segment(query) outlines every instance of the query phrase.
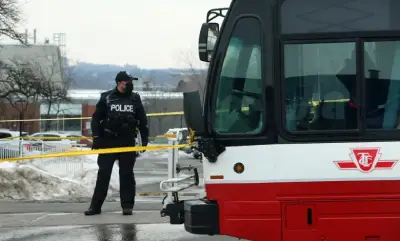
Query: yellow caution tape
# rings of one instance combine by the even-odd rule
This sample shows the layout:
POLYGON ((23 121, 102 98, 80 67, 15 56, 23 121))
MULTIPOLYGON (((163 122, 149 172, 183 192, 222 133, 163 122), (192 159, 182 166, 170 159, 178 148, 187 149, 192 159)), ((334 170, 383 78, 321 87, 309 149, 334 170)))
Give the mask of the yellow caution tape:
MULTIPOLYGON (((89 120, 93 117, 70 117, 68 118, 51 118, 25 119, 21 120, 17 119, 13 120, 0 120, 0 123, 11 122, 26 122, 43 121, 47 121, 68 120, 89 120)), ((151 113, 147 114, 148 117, 169 116, 183 115, 184 114, 183 110, 178 112, 169 112, 151 113)), ((342 102, 349 101, 349 99, 339 99, 335 100, 325 100, 323 101, 327 103, 338 102, 342 102)), ((310 101, 307 103, 314 105, 314 106, 318 105, 321 101, 310 101)), ((242 107, 241 110, 244 111, 248 111, 250 107, 242 107)), ((227 112, 229 110, 216 110, 217 113, 223 112, 227 112)))
POLYGON ((39 155, 25 156, 12 158, 0 159, 0 162, 12 162, 24 160, 37 159, 50 158, 61 157, 80 156, 84 155, 103 154, 108 154, 128 152, 146 151, 161 150, 177 148, 181 148, 186 147, 191 145, 189 144, 182 144, 180 145, 167 145, 147 146, 127 147, 111 148, 92 150, 77 150, 66 152, 52 153, 39 155))
MULTIPOLYGON (((333 103, 338 102, 338 103, 342 102, 346 102, 350 100, 351 99, 338 99, 336 100, 325 100, 322 102, 329 103, 333 103)), ((311 103, 314 107, 319 105, 322 100, 320 101, 313 101, 309 102, 310 105, 311 103)))
MULTIPOLYGON (((9 137, 0 139, 3 140, 7 140, 20 139, 20 138, 23 140, 91 140, 94 138, 92 137, 83 137, 85 136, 79 137, 40 137, 24 136, 22 137, 16 136, 14 137, 9 137)), ((159 135, 161 136, 148 137, 148 139, 162 138, 166 136, 163 135, 159 135)))
MULTIPOLYGON (((17 119, 13 120, 0 120, 0 123, 15 122, 27 122, 44 121, 48 121, 69 120, 89 120, 93 117, 72 117, 68 118, 48 118, 40 119, 42 118, 36 119, 25 119, 21 120, 17 119)), ((180 111, 181 112, 170 112, 150 113, 146 115, 149 117, 170 116, 184 115, 184 112, 180 111)), ((342 102, 349 101, 349 99, 339 99, 335 100, 325 100, 324 102, 328 103, 331 102, 342 102)), ((307 103, 314 105, 312 106, 317 106, 320 102, 321 101, 311 101, 307 103)), ((228 110, 224 109, 220 110, 216 110, 217 113, 226 112, 228 112, 228 110)), ((248 111, 250 107, 242 107, 241 110, 244 111, 248 111)))
MULTIPOLYGON (((27 119, 19 120, 21 119, 11 120, 0 120, 0 123, 13 122, 25 122, 44 121, 48 121, 67 120, 89 120, 93 117, 72 117, 68 118, 48 118, 40 119, 42 118, 36 119, 27 119)), ((184 112, 161 112, 159 113, 150 113, 146 115, 149 117, 168 116, 184 115, 184 112)))
POLYGON ((182 115, 185 113, 182 111, 180 112, 173 112, 157 113, 152 113, 146 115, 149 117, 165 116, 171 116, 182 115))
POLYGON ((168 134, 164 134, 164 137, 169 138, 176 138, 176 134, 170 134, 166 133, 168 134))
POLYGON ((190 128, 189 129, 189 143, 194 143, 195 131, 190 128))
MULTIPOLYGON (((90 137, 55 137, 41 137, 23 136, 25 137, 21 137, 22 140, 90 140, 94 138, 90 137)), ((19 139, 21 138, 19 137, 7 137, 9 138, 4 138, 0 140, 15 139, 19 139)))

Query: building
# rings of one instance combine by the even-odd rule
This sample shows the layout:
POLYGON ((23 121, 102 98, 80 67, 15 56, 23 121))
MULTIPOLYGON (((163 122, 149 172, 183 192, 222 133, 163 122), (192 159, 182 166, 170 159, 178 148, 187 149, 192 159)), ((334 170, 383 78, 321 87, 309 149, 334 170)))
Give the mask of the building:
MULTIPOLYGON (((41 77, 46 79, 47 81, 51 81, 55 83, 63 83, 63 70, 60 59, 61 59, 61 55, 59 47, 54 45, 44 44, 46 45, 31 45, 27 46, 23 45, 4 45, 0 46, 0 61, 12 65, 22 65, 29 64, 29 67, 34 69, 40 73, 41 77)), ((21 126, 18 122, 6 121, 8 120, 31 119, 40 119, 40 104, 32 104, 18 103, 10 100, 5 103, 0 103, 0 120, 1 118, 0 126, 5 128, 14 129, 18 129, 23 128, 23 129, 31 132, 40 129, 40 122, 36 121, 24 122, 21 126)), ((0 86, 0 88, 4 88, 4 86, 0 86)))
MULTIPOLYGON (((95 109, 95 106, 100 97, 101 92, 106 90, 86 89, 73 90, 69 90, 68 95, 71 101, 67 103, 55 103, 50 106, 46 104, 32 104, 4 103, 0 103, 0 127, 15 130, 21 129, 30 133, 41 131, 66 131, 79 134, 81 133, 86 134, 90 133, 90 119, 83 119, 80 117, 91 117, 95 109), (31 121, 25 121, 22 125, 18 124, 20 119, 31 119, 31 121), (73 120, 61 120, 64 118, 78 118, 73 120), (61 119, 44 121, 39 119, 61 119)), ((0 47, 0 60, 9 63, 29 63, 38 67, 45 78, 56 83, 63 83, 63 73, 62 58, 59 46, 46 44, 44 45, 32 45, 28 46, 18 45, 5 45, 0 47)), ((154 91, 138 91, 144 104, 147 113, 183 111, 183 94, 176 92, 154 91)), ((155 135, 160 134, 171 128, 182 126, 184 124, 182 116, 171 116, 167 117, 153 117, 149 119, 150 134, 155 135)))
MULTIPOLYGON (((40 121, 40 123, 38 131, 65 131, 80 134, 82 133, 86 135, 90 133, 90 119, 62 120, 62 118, 70 118, 91 117, 95 109, 95 106, 100 97, 100 94, 106 90, 93 90, 83 89, 81 90, 70 90, 69 93, 70 103, 53 104, 50 109, 46 104, 40 104, 40 119, 55 119, 60 118, 61 120, 40 121)), ((140 95, 147 113, 172 112, 183 110, 183 94, 178 92, 144 91, 138 91, 139 95, 140 95)), ((149 117, 149 124, 151 135, 157 135, 162 133, 171 128, 182 126, 184 125, 182 116, 169 116, 165 117, 149 117)))
MULTIPOLYGON (((79 134, 90 135, 90 118, 95 110, 95 106, 100 97, 100 94, 105 90, 69 90, 69 96, 72 102, 66 103, 53 104, 50 108, 47 104, 29 104, 23 107, 4 103, 0 105, 0 111, 1 117, 0 128, 5 128, 13 130, 20 130, 19 119, 30 120, 23 122, 22 129, 30 133, 42 131, 62 131, 79 134), (78 118, 73 120, 66 120, 63 118, 78 118), (90 117, 83 120, 82 117, 90 117), (41 120, 43 119, 54 119, 52 120, 41 120)), ((183 110, 183 94, 178 92, 141 91, 139 93, 147 113, 172 112, 183 110)), ((150 135, 156 135, 161 134, 170 128, 180 127, 185 125, 182 116, 163 116, 161 117, 149 117, 150 135)))
POLYGON ((13 103, 14 104, 6 103, 0 103, 0 128, 4 128, 17 131, 21 129, 28 132, 32 133, 40 130, 40 121, 36 121, 40 118, 40 104, 35 104, 21 105, 13 103), (21 119, 31 119, 35 121, 23 122, 17 122, 21 119))
POLYGON ((14 63, 18 64, 27 63, 31 64, 33 67, 40 68, 40 74, 44 77, 50 80, 55 82, 62 83, 63 76, 63 72, 60 49, 57 45, 31 45, 27 46, 21 45, 2 45, 0 48, 0 60, 9 64, 13 64, 14 63))

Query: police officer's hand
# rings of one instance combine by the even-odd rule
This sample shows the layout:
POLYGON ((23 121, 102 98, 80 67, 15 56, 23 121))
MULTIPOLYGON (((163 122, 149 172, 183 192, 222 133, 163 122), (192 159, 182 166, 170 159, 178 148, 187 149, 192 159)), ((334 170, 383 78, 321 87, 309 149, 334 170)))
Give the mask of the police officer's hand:
MULTIPOLYGON (((148 145, 148 141, 142 141, 142 146, 147 146, 148 145)), ((143 153, 147 150, 142 150, 141 153, 143 153)))
POLYGON ((102 148, 102 138, 98 137, 93 137, 92 151, 93 150, 102 148))

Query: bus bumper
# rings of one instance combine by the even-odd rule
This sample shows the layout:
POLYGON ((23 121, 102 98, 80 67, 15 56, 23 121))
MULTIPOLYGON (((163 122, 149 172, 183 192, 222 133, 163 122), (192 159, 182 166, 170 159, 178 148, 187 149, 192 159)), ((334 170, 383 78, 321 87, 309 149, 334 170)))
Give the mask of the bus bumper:
POLYGON ((170 224, 184 224, 185 230, 190 233, 194 234, 203 235, 219 235, 219 214, 218 205, 215 201, 211 201, 202 199, 196 199, 194 200, 188 200, 180 201, 176 203, 167 204, 165 208, 161 212, 161 216, 170 216, 170 224))

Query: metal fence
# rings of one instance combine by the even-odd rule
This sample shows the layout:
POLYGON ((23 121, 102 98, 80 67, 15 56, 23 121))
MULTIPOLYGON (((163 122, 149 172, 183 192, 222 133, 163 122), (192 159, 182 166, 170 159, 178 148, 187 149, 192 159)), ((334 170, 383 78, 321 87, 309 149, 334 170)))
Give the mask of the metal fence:
MULTIPOLYGON (((0 160, 7 161, 7 158, 10 158, 22 156, 28 156, 41 155, 49 153, 56 153, 69 151, 74 150, 82 150, 86 148, 86 145, 82 144, 68 143, 61 143, 37 140, 38 141, 33 141, 19 140, 14 140, 0 141, 0 160)), ((41 159, 34 159, 27 161, 21 161, 21 164, 28 163, 44 171, 57 170, 61 172, 74 172, 83 170, 83 156, 78 156, 74 157, 61 157, 41 159)))
MULTIPOLYGON (((27 139, 23 140, 17 139, 0 139, 0 161, 7 161, 8 158, 13 158, 17 157, 41 155, 52 153, 68 152, 74 150, 84 150, 89 148, 84 144, 78 144, 74 141, 67 139, 60 141, 52 141, 52 139, 46 139, 40 140, 36 139, 32 140, 27 139)), ((55 157, 49 158, 42 158, 19 161, 16 162, 22 165, 29 165, 39 169, 50 173, 63 175, 67 173, 70 175, 82 173, 88 168, 92 168, 93 158, 87 155, 82 156, 55 157)), ((164 136, 157 136, 150 139, 149 145, 168 145, 169 143, 168 139, 164 136)), ((147 153, 147 155, 160 155, 160 151, 152 151, 151 154, 147 153)), ((141 141, 139 141, 138 146, 141 146, 141 141)), ((164 155, 166 151, 161 151, 164 155)))

